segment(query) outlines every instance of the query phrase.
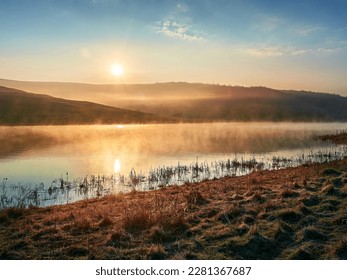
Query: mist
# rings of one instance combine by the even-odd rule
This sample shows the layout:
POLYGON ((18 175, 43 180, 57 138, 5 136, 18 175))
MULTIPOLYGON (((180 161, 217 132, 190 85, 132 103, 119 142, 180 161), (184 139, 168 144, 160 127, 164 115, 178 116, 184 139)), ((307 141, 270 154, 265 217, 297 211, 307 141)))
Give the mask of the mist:
MULTIPOLYGON (((167 165, 174 165, 180 162, 193 162, 197 157, 201 160, 211 160, 211 158, 223 158, 232 157, 236 154, 269 153, 294 149, 302 149, 323 144, 318 141, 314 141, 315 136, 334 130, 346 128, 344 124, 318 124, 266 123, 201 123, 199 124, 167 124, 145 125, 67 126, 4 127, 0 127, 0 140, 2 144, 0 150, 0 159, 2 163, 18 159, 51 158, 52 165, 51 172, 55 173, 54 160, 66 162, 66 167, 58 171, 59 174, 68 171, 75 170, 77 174, 93 174, 97 173, 106 174, 112 173, 115 159, 119 159, 122 165, 122 172, 127 173, 132 169, 147 171, 152 167, 167 165)), ((28 169, 35 173, 33 165, 32 166, 28 169)))
MULTIPOLYGON (((288 123, 202 123, 198 124, 168 124, 146 125, 68 126, 0 127, 0 141, 3 143, 0 150, 0 158, 14 157, 18 154, 28 154, 32 151, 44 151, 51 148, 59 149, 64 154, 66 146, 73 145, 75 153, 91 153, 103 150, 121 151, 160 155, 181 153, 185 154, 190 153, 197 154, 201 152, 212 153, 262 153, 293 148, 307 147, 311 145, 313 137, 320 133, 324 133, 328 130, 324 124, 316 124, 313 129, 305 124, 298 125, 296 130, 292 129, 292 124, 288 123)), ((330 128, 342 126, 337 124, 329 124, 330 128)))
MULTIPOLYGON (((28 105, 32 105, 31 99, 21 103, 22 110, 14 112, 26 112, 29 122, 25 117, 14 115, 12 110, 2 124, 28 125, 60 124, 109 124, 114 123, 118 120, 128 123, 147 123, 232 121, 270 121, 281 122, 285 121, 306 122, 322 122, 347 121, 347 98, 339 95, 302 91, 284 90, 278 90, 262 87, 247 87, 189 83, 125 84, 115 84, 103 85, 68 83, 27 82, 0 80, 2 85, 40 94, 48 94, 54 97, 66 99, 63 106, 58 106, 56 100, 44 100, 39 103, 35 103, 36 107, 40 105, 40 110, 27 112, 28 105), (96 104, 76 104, 76 99, 111 106, 106 108, 96 104), (46 112, 38 116, 34 115, 38 111, 46 112), (54 105, 54 114, 48 109, 54 105), (119 109, 132 111, 122 112, 119 109), (58 111, 61 116, 56 117, 58 111)), ((2 102, 8 106, 0 105, 4 113, 13 102, 8 96, 2 102)))

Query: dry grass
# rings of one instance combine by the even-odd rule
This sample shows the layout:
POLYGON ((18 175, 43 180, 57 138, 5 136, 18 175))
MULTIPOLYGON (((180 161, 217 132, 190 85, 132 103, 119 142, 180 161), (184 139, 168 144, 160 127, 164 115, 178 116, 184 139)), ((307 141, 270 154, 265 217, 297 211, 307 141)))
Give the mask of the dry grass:
POLYGON ((72 204, 42 208, 13 208, 0 211, 0 259, 7 259, 315 259, 347 259, 347 244, 345 235, 347 231, 347 159, 331 163, 293 168, 284 170, 255 172, 247 176, 225 178, 180 186, 173 186, 150 192, 134 192, 78 202, 72 204))

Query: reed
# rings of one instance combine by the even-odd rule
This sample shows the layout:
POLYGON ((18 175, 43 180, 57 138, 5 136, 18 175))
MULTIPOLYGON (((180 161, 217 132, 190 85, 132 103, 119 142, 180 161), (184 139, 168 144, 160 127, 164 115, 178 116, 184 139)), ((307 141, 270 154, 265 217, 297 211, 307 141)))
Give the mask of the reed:
MULTIPOLYGON (((69 178, 69 173, 67 172, 65 178, 54 179, 48 187, 43 184, 8 185, 7 178, 3 178, 3 182, 0 191, 0 209, 16 207, 45 206, 63 204, 80 200, 94 198, 102 197, 109 194, 122 192, 125 193, 134 190, 144 191, 155 190, 172 185, 182 185, 186 183, 199 182, 216 178, 239 176, 249 174, 256 171, 275 170, 313 164, 330 162, 341 159, 347 156, 347 146, 334 146, 336 147, 317 150, 311 150, 296 157, 275 156, 261 155, 254 155, 247 157, 235 154, 232 158, 228 158, 224 160, 199 162, 198 157, 194 163, 184 165, 179 163, 175 166, 164 166, 149 170, 147 175, 132 169, 128 176, 119 174, 105 175, 89 175, 82 178, 69 178)), ((284 198, 295 194, 288 191, 283 193, 284 198)), ((342 131, 339 135, 346 135, 342 131)), ((325 172, 334 172, 329 170, 325 172)))

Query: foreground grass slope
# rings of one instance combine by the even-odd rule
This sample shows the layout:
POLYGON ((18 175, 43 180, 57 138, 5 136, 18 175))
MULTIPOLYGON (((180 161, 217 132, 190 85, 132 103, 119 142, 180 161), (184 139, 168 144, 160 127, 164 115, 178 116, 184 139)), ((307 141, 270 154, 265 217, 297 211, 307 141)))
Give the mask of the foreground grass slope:
POLYGON ((305 166, 275 171, 261 171, 240 177, 230 177, 193 184, 168 187, 157 191, 122 194, 65 205, 43 208, 17 209, 7 209, 0 212, 0 259, 7 259, 347 259, 347 159, 326 164, 305 166))

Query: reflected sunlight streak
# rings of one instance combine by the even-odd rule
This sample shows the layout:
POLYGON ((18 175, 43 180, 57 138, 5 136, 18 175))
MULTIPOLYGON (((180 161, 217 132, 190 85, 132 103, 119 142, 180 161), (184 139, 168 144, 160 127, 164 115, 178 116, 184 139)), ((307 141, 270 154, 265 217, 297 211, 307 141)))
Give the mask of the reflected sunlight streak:
POLYGON ((119 159, 115 159, 114 164, 114 169, 115 173, 118 173, 119 172, 121 168, 120 161, 119 159))

